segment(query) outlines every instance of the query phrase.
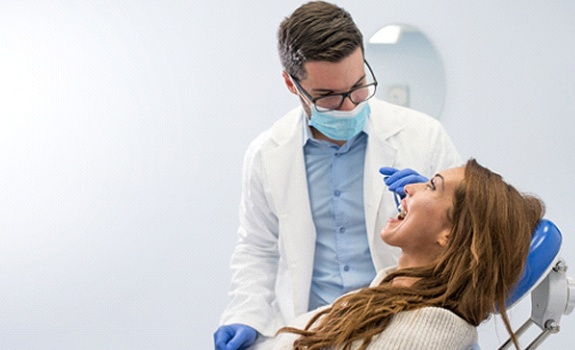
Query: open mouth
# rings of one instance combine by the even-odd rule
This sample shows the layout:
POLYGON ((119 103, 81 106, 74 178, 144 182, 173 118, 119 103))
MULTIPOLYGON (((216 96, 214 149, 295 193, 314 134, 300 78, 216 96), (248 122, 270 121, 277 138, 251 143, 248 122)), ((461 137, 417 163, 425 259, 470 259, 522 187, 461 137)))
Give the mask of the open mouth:
POLYGON ((402 202, 398 207, 399 212, 397 216, 397 219, 402 220, 404 219, 407 213, 407 211, 404 206, 402 202))

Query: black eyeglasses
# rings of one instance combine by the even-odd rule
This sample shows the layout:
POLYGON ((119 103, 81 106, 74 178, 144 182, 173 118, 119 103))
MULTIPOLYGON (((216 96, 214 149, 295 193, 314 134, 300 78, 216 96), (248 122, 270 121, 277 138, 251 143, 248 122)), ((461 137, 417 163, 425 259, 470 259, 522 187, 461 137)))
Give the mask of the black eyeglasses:
POLYGON ((375 95, 377 85, 377 81, 369 64, 364 59, 364 62, 370 73, 372 82, 368 84, 354 88, 344 93, 337 93, 325 95, 318 97, 313 97, 301 86, 299 82, 294 76, 290 75, 292 80, 300 91, 311 101, 314 107, 318 112, 322 112, 334 110, 338 110, 343 104, 346 98, 348 98, 356 105, 369 99, 375 95))

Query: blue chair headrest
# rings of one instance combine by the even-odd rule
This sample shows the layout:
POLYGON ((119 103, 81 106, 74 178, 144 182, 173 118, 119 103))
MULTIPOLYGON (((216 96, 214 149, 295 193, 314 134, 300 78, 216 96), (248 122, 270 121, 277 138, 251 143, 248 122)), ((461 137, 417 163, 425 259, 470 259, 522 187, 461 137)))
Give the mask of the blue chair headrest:
POLYGON ((526 295, 532 291, 547 275, 556 263, 562 242, 562 235, 560 231, 554 223, 546 219, 541 219, 532 236, 529 252, 523 275, 517 284, 516 288, 508 299, 506 303, 507 308, 510 308, 526 295))

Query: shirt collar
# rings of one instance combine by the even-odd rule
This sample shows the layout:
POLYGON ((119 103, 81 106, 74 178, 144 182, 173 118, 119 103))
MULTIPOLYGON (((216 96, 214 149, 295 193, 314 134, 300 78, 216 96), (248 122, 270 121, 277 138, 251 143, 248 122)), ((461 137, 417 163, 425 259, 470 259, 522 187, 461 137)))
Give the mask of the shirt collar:
POLYGON ((303 146, 309 141, 307 140, 313 139, 313 136, 310 128, 308 122, 308 118, 306 113, 304 109, 302 107, 302 111, 301 116, 303 129, 302 138, 302 142, 303 140, 302 146, 303 146))

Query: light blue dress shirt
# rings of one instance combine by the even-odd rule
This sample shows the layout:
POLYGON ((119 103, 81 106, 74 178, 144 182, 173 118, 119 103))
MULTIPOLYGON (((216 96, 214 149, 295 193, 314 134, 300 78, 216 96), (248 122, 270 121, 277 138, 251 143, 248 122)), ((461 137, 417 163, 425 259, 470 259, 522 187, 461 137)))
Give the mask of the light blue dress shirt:
POLYGON ((331 303, 338 297, 345 293, 368 285, 376 274, 371 257, 366 232, 363 193, 364 164, 368 135, 363 131, 340 147, 328 141, 314 139, 306 121, 304 129, 304 151, 311 210, 317 233, 312 280, 309 304, 309 310, 331 303))

